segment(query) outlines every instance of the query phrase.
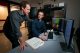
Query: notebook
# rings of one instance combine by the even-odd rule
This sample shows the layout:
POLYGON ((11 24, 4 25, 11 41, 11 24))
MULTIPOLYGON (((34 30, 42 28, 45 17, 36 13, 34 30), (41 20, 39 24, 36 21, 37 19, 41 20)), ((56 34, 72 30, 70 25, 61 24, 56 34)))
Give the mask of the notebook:
POLYGON ((25 42, 32 47, 34 49, 36 49, 43 45, 44 45, 44 41, 39 38, 35 37, 34 37, 30 39, 25 42))

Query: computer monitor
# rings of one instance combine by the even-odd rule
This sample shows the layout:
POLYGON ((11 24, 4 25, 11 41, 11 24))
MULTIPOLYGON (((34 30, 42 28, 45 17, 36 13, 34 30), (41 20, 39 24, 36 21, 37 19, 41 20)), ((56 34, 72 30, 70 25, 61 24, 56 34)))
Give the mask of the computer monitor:
POLYGON ((65 32, 64 36, 66 44, 68 48, 71 46, 71 43, 73 35, 73 27, 74 21, 72 20, 66 20, 66 25, 65 32))

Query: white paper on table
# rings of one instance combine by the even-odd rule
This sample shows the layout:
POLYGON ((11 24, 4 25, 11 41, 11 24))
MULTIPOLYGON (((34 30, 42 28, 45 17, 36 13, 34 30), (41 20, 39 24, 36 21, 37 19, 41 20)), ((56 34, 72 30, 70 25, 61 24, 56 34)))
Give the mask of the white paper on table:
POLYGON ((44 41, 39 38, 35 37, 34 37, 30 39, 25 42, 33 48, 33 49, 37 49, 38 48, 44 44, 44 41))

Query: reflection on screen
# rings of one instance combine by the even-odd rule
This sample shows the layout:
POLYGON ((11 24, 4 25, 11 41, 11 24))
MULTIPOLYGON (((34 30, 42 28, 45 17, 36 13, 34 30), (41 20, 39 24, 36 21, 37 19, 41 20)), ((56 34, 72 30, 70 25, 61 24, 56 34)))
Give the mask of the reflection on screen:
POLYGON ((73 24, 73 20, 67 20, 65 32, 64 36, 65 38, 65 40, 67 44, 67 46, 70 46, 70 44, 72 37, 71 33, 72 33, 73 24))

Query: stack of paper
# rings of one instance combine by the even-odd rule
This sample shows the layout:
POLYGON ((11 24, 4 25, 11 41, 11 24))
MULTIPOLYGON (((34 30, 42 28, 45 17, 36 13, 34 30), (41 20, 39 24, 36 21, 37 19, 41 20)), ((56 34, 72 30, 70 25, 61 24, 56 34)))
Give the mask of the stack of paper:
POLYGON ((44 40, 43 42, 40 38, 34 37, 30 39, 25 42, 33 48, 33 49, 37 49, 38 48, 44 44, 44 40))

